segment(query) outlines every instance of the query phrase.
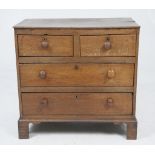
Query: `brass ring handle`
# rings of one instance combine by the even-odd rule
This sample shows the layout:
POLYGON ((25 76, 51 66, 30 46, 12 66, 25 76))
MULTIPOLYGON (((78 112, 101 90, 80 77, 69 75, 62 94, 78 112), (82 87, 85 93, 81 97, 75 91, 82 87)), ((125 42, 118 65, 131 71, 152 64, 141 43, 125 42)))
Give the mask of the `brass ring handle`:
POLYGON ((107 51, 108 50, 111 48, 111 43, 109 38, 108 37, 104 43, 104 47, 107 51))
POLYGON ((46 77, 46 72, 45 71, 41 71, 39 72, 39 76, 41 79, 45 79, 46 77))
POLYGON ((111 107, 113 104, 113 99, 111 98, 107 98, 107 106, 111 107))
POLYGON ((42 48, 48 48, 48 42, 46 38, 45 37, 41 43, 42 48))
POLYGON ((111 70, 108 70, 107 74, 108 78, 114 78, 115 76, 115 71, 113 69, 109 69, 111 70))

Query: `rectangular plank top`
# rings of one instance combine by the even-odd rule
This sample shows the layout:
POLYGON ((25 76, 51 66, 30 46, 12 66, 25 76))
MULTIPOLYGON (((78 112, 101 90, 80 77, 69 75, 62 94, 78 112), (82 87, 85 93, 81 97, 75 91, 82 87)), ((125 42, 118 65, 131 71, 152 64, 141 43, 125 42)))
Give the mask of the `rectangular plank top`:
POLYGON ((26 19, 21 22, 18 24, 13 27, 15 28, 137 28, 140 26, 131 18, 73 18, 75 19, 68 18, 65 18, 61 19, 26 19))

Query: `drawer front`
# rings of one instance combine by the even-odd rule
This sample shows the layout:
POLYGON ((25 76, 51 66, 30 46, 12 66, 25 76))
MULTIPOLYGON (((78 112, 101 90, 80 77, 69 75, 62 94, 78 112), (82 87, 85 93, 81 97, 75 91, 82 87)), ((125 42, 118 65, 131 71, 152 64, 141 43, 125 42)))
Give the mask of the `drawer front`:
POLYGON ((136 47, 136 35, 106 35, 104 36, 80 36, 81 48, 81 56, 135 56, 136 47))
POLYGON ((133 82, 134 66, 133 64, 21 64, 20 67, 21 82, 21 86, 133 86, 133 82))
POLYGON ((71 36, 49 36, 31 35, 18 35, 18 40, 19 52, 19 56, 73 56, 73 37, 71 36))
POLYGON ((130 93, 23 93, 22 96, 23 114, 26 115, 42 115, 63 114, 70 114, 74 115, 83 114, 107 115, 111 115, 132 114, 132 94, 130 93))

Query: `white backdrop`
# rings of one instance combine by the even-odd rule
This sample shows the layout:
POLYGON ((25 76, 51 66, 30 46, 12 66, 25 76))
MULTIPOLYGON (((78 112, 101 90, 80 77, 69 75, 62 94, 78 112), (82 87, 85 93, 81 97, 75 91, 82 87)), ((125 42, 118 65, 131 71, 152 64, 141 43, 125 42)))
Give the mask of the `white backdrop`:
POLYGON ((0 144, 155 144, 155 82, 155 14, 155 10, 0 10, 0 92, 0 138, 0 144), (16 24, 22 20, 26 18, 89 18, 93 18, 126 17, 131 17, 141 26, 140 37, 139 59, 138 70, 137 104, 137 113, 136 113, 138 121, 138 139, 135 141, 127 141, 120 128, 112 125, 103 126, 105 125, 96 125, 96 126, 88 124, 87 126, 79 124, 66 124, 68 125, 60 124, 55 126, 48 124, 44 126, 37 126, 30 129, 34 131, 31 133, 30 131, 30 140, 19 140, 18 138, 17 121, 19 117, 18 99, 17 88, 15 55, 14 40, 14 32, 12 27, 16 24))

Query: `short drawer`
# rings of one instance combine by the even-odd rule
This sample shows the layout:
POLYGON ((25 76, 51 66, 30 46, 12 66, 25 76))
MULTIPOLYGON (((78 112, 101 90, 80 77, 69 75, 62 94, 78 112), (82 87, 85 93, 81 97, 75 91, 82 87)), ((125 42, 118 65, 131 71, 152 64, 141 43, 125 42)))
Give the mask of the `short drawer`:
POLYGON ((81 56, 135 56, 136 47, 136 35, 104 35, 102 36, 80 36, 81 50, 81 56))
POLYGON ((80 115, 84 114, 105 115, 119 115, 124 114, 129 115, 127 114, 132 114, 132 94, 130 93, 23 93, 22 96, 22 100, 23 114, 26 115, 44 115, 61 114, 65 114, 80 115))
POLYGON ((71 36, 51 36, 29 35, 18 35, 18 42, 19 56, 73 56, 73 37, 71 36))
POLYGON ((21 86, 73 86, 133 86, 134 66, 134 64, 21 64, 20 66, 21 86))

